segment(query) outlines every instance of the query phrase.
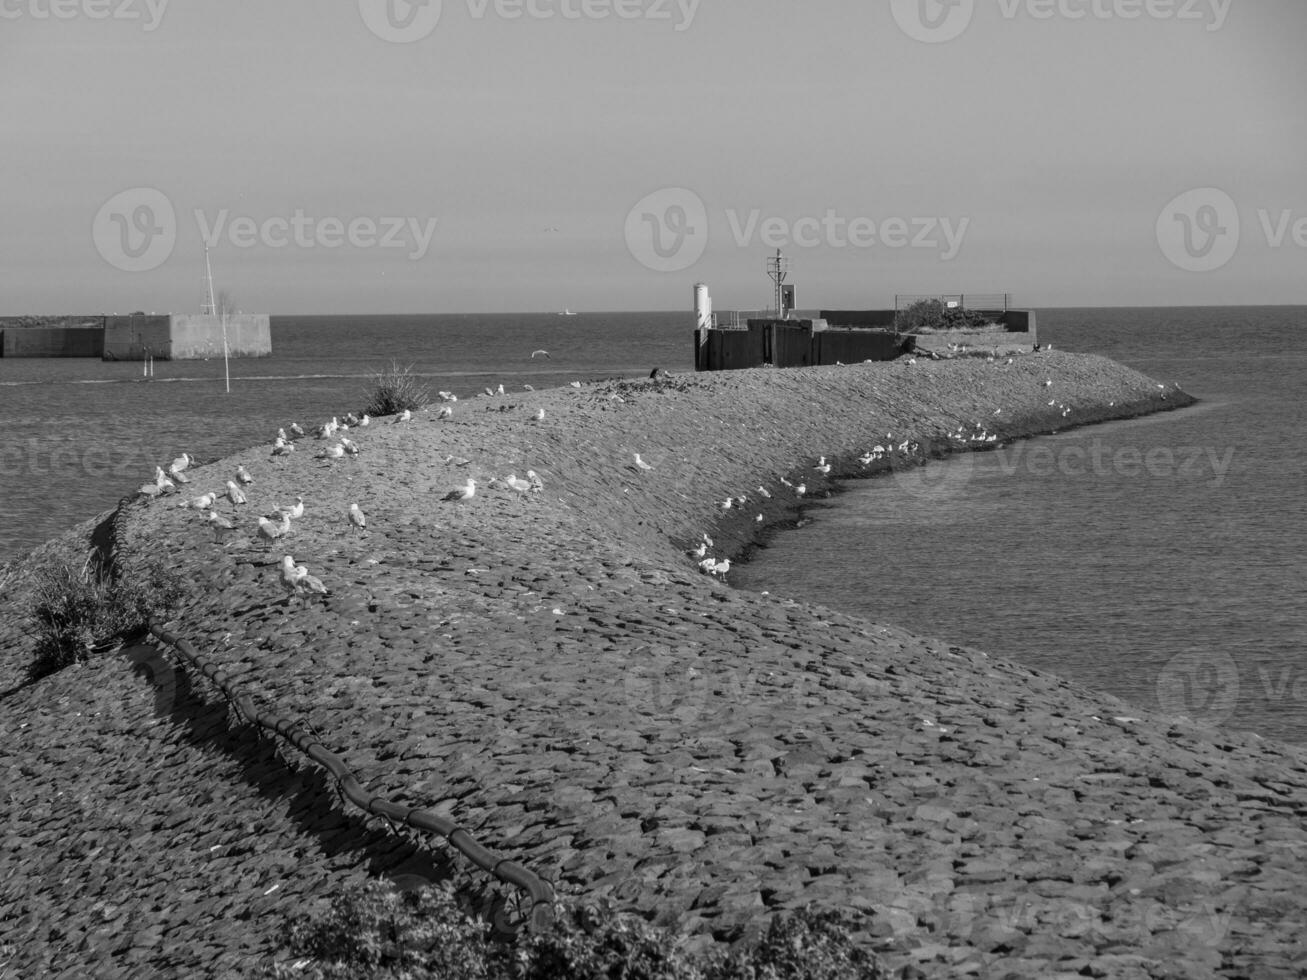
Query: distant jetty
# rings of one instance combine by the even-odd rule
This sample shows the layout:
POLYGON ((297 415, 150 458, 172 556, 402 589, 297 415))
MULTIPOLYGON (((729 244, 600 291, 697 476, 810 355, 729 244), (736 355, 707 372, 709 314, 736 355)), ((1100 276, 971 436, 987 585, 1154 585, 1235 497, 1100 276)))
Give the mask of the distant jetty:
POLYGON ((208 359, 218 357, 260 357, 272 354, 269 314, 136 314, 126 315, 69 315, 0 317, 0 355, 6 358, 91 357, 123 361, 208 359))

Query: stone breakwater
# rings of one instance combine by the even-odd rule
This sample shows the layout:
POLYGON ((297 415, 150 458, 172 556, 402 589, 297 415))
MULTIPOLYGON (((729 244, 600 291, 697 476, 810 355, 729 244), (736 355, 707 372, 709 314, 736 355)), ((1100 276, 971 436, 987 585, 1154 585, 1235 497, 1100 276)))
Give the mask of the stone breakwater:
MULTIPOLYGON (((716 558, 739 553, 839 477, 912 464, 981 428, 1004 439, 1188 404, 1188 396, 1102 358, 1056 352, 1019 358, 740 372, 605 384, 459 401, 447 421, 431 412, 349 433, 362 449, 356 460, 316 461, 313 440, 275 460, 264 446, 193 471, 191 490, 219 489, 239 462, 256 477, 235 537, 216 545, 200 517, 168 500, 127 504, 99 527, 125 569, 145 555, 166 555, 192 587, 170 627, 220 663, 260 705, 307 721, 372 792, 450 815, 486 845, 551 880, 563 897, 636 911, 700 944, 746 938, 781 911, 812 903, 868 912, 867 938, 888 965, 910 976, 1292 977, 1306 965, 1307 758, 1300 749, 1157 715, 1011 662, 807 604, 737 591, 700 573, 686 551, 709 534, 716 558), (283 600, 276 562, 290 552, 332 590, 313 604, 283 600), (257 516, 299 495, 307 507, 286 540, 267 552, 253 536, 257 516), (491 487, 488 478, 533 469, 544 485, 538 494, 491 487), (859 458, 889 433, 908 450, 865 468, 859 458), (461 505, 440 498, 472 475, 478 495, 461 505), (368 533, 353 534, 345 514, 352 501, 368 513, 368 533), (820 454, 834 465, 827 479, 811 469, 820 454)), ((338 803, 328 781, 235 726, 214 692, 147 647, 10 690, 0 701, 0 756, 6 832, 0 852, 0 976, 241 976, 276 954, 281 921, 374 874, 468 875, 437 848, 423 851, 338 803)), ((21 621, 30 590, 22 565, 4 572, 0 690, 19 685, 32 648, 21 621)), ((32 555, 32 563, 85 545, 88 528, 32 555)))

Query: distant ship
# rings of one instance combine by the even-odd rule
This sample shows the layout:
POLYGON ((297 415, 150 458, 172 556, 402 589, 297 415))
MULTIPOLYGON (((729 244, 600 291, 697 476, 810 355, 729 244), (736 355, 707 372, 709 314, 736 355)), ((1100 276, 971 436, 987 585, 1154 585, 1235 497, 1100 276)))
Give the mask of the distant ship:
POLYGON ((566 316, 575 316, 576 314, 566 307, 559 315, 566 316))

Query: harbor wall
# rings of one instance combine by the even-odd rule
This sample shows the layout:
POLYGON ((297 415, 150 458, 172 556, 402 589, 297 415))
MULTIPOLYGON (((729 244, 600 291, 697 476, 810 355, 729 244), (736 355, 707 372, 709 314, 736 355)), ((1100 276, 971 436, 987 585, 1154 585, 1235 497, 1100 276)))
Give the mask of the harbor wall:
MULTIPOLYGON (((111 360, 141 360, 148 357, 164 360, 203 359, 224 356, 224 318, 210 315, 190 314, 107 316, 104 331, 104 358, 111 360)), ((228 354, 233 357, 258 357, 271 355, 270 317, 265 314, 233 314, 225 317, 225 330, 228 354)))
POLYGON ((101 357, 103 353, 104 331, 100 326, 15 327, 0 328, 0 356, 7 358, 78 357, 101 357))

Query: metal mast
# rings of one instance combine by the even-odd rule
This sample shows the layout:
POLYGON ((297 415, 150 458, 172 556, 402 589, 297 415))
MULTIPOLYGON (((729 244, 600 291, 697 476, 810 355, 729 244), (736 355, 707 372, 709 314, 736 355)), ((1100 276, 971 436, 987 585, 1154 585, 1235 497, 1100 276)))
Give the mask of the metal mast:
POLYGON ((782 251, 778 248, 774 257, 767 257, 766 262, 766 269, 767 273, 774 283, 775 297, 775 307, 778 318, 784 319, 786 315, 784 304, 782 285, 791 268, 791 260, 783 256, 782 251))

